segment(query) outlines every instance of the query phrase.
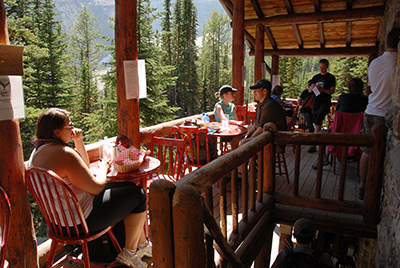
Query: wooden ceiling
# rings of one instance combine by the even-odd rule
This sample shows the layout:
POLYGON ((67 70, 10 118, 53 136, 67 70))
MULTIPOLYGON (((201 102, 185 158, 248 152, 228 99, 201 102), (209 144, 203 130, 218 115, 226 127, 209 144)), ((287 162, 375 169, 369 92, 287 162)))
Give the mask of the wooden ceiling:
MULTIPOLYGON (((261 24, 265 25, 264 48, 264 56, 275 54, 285 56, 344 55, 370 55, 378 52, 379 36, 379 26, 384 14, 385 0, 244 0, 244 17, 245 39, 252 53, 255 45, 256 25, 261 24)), ((232 18, 233 0, 220 0, 228 15, 232 18)))

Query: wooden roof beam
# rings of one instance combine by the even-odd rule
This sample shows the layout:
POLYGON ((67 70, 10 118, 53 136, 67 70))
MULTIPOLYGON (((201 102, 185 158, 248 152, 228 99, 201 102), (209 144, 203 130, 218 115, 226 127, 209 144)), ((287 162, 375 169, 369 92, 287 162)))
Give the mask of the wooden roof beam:
MULTIPOLYGON (((280 49, 264 50, 264 56, 270 56, 275 54, 281 56, 367 56, 378 52, 378 46, 374 46, 372 47, 354 47, 332 48, 328 48, 296 49, 280 49)), ((250 55, 254 56, 254 53, 250 53, 250 55)))
POLYGON ((303 48, 303 41, 302 41, 300 33, 296 24, 294 24, 292 25, 296 40, 300 49, 303 48))
POLYGON ((233 15, 233 3, 229 0, 219 0, 219 1, 223 7, 227 14, 230 18, 232 21, 233 15))
POLYGON ((258 17, 259 18, 263 18, 265 17, 263 13, 257 0, 251 0, 251 3, 258 17))
POLYGON ((320 21, 318 24, 318 31, 320 43, 321 48, 324 48, 325 46, 324 34, 322 33, 324 33, 323 29, 323 25, 320 21))
POLYGON ((292 14, 293 13, 293 9, 290 1, 289 0, 285 0, 283 1, 288 14, 292 14))
POLYGON ((351 22, 346 22, 346 46, 349 47, 351 46, 351 22))
POLYGON ((348 9, 352 9, 353 4, 352 1, 353 0, 347 0, 346 3, 346 8, 348 9))
POLYGON ((247 20, 245 22, 245 27, 254 27, 260 23, 270 27, 273 26, 281 26, 290 25, 294 23, 299 24, 313 23, 324 22, 336 22, 345 21, 362 20, 381 19, 384 14, 384 6, 377 7, 356 9, 337 11, 318 12, 312 13, 303 13, 287 15, 281 15, 273 17, 264 18, 247 20))
POLYGON ((314 0, 314 6, 315 12, 319 12, 320 10, 320 0, 314 0))
POLYGON ((277 49, 277 45, 275 40, 273 36, 271 31, 270 31, 269 27, 266 27, 265 30, 268 38, 270 42, 272 47, 275 49, 277 49))

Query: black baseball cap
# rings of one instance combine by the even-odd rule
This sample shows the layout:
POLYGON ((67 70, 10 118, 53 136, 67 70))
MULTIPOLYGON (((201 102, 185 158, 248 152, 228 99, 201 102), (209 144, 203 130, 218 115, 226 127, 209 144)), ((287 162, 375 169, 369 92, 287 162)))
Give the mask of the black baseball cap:
POLYGON ((316 230, 313 224, 309 219, 305 218, 301 218, 297 220, 294 225, 294 234, 295 238, 299 237, 306 238, 311 238, 315 235, 316 231, 316 230))
POLYGON ((255 90, 253 89, 265 88, 270 92, 272 87, 271 83, 269 83, 271 82, 265 79, 260 79, 262 80, 258 80, 253 86, 250 86, 250 89, 255 90))
POLYGON ((229 92, 237 92, 237 89, 230 87, 232 86, 227 85, 223 85, 219 90, 219 92, 220 96, 221 96, 226 93, 229 92))

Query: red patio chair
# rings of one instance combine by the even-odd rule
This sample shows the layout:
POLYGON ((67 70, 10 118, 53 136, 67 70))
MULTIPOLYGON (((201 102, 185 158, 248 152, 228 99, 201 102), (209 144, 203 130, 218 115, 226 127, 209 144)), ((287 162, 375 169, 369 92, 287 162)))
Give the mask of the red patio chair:
POLYGON ((188 168, 190 173, 193 167, 199 168, 210 162, 214 157, 210 152, 210 141, 207 135, 208 131, 206 128, 200 128, 196 126, 177 126, 172 128, 174 129, 176 138, 181 138, 185 139, 185 157, 183 167, 184 165, 184 173, 188 168))
POLYGON ((157 157, 161 163, 159 170, 156 177, 152 180, 161 179, 165 179, 175 183, 178 179, 179 180, 184 170, 182 169, 183 165, 185 143, 185 139, 178 139, 158 137, 152 136, 151 141, 151 156, 157 157))
MULTIPOLYGON (((349 113, 341 112, 337 111, 334 118, 331 133, 341 133, 360 134, 363 124, 363 112, 359 113, 349 113)), ((342 158, 342 146, 328 146, 328 151, 332 156, 332 161, 334 165, 334 174, 336 169, 336 159, 341 162, 342 158)), ((348 147, 348 156, 356 156, 359 164, 360 149, 357 147, 348 147)))
MULTIPOLYGON (((51 248, 46 268, 55 267, 67 259, 84 264, 84 268, 94 267, 103 268, 105 267, 89 261, 88 242, 96 239, 106 233, 108 234, 118 254, 121 249, 112 231, 110 226, 101 231, 94 233, 90 233, 83 213, 77 198, 75 194, 65 181, 52 171, 41 168, 31 168, 26 171, 25 176, 25 182, 32 196, 38 205, 48 226, 47 231, 48 237, 52 239, 51 248), (71 245, 82 245, 83 259, 80 259, 68 254, 53 264, 57 246, 59 243, 71 245), (80 225, 83 231, 82 235, 78 230, 78 225, 80 225), (70 226, 70 228, 64 228, 61 226, 70 226), (74 229, 73 233, 70 229, 74 229)), ((108 267, 113 267, 118 261, 113 261, 108 267)))
POLYGON ((0 204, 1 208, 0 219, 1 226, 0 235, 0 267, 8 267, 8 265, 5 266, 6 258, 6 246, 8 238, 10 221, 10 217, 11 209, 9 200, 7 195, 4 190, 0 187, 0 204))

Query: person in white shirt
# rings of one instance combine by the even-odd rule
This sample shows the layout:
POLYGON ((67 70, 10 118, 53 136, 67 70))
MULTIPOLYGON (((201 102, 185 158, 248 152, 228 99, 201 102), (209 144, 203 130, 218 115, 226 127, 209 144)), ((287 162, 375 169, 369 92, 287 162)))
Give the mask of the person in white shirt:
MULTIPOLYGON (((400 28, 396 27, 390 31, 387 37, 387 50, 379 57, 372 61, 368 69, 368 83, 372 92, 368 96, 368 104, 364 114, 364 124, 362 133, 369 134, 372 127, 376 124, 385 124, 385 116, 389 109, 391 104, 391 92, 395 75, 397 55, 397 46, 400 40, 400 28)), ((361 149, 363 152, 360 162, 360 168, 361 186, 359 190, 359 199, 364 199, 365 183, 368 172, 369 148, 363 147, 361 149)))

